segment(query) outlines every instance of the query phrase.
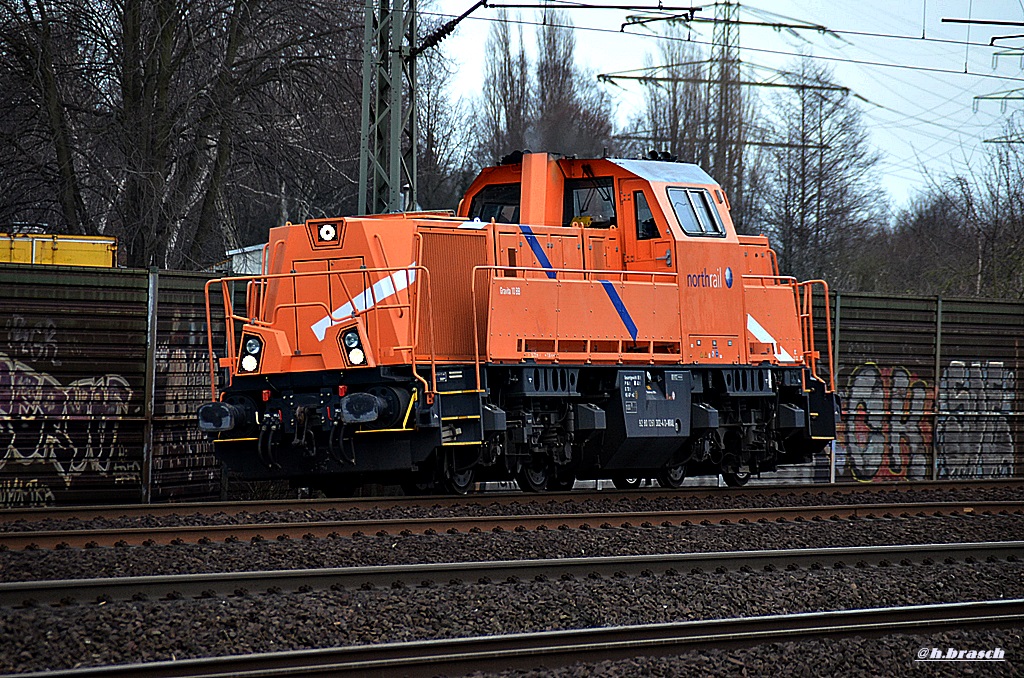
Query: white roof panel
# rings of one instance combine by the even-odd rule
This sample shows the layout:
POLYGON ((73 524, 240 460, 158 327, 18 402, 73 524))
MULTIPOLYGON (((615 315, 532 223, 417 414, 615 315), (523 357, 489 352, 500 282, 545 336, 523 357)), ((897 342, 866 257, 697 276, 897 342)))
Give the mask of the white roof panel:
POLYGON ((609 161, 638 176, 652 182, 699 184, 705 185, 709 184, 718 185, 716 181, 696 164, 645 160, 635 160, 608 158, 609 161))

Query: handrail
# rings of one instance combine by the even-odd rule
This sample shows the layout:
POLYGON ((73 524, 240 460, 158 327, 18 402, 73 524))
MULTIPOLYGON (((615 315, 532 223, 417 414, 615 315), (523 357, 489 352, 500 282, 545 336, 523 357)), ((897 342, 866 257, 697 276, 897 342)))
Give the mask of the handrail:
POLYGON ((680 274, 673 272, 611 269, 580 269, 545 267, 529 267, 502 265, 481 265, 473 268, 477 270, 518 271, 550 273, 564 273, 572 273, 629 276, 627 275, 657 276, 677 278, 680 274))
POLYGON ((826 321, 826 333, 830 391, 835 392, 835 375, 833 359, 833 348, 832 344, 830 294, 827 282, 819 279, 800 282, 799 284, 802 294, 800 309, 801 328, 804 335, 804 345, 810 350, 805 352, 805 360, 810 357, 809 361, 812 375, 816 378, 820 379, 817 372, 817 362, 815 358, 815 347, 813 313, 813 285, 821 285, 823 289, 826 321))
POLYGON ((204 299, 206 310, 206 316, 207 338, 209 362, 209 370, 211 394, 211 400, 217 401, 216 384, 216 371, 214 365, 213 332, 212 318, 209 295, 209 291, 211 284, 217 280, 213 278, 204 284, 204 299))
POLYGON ((786 284, 799 284, 797 278, 790 276, 783 276, 775 274, 758 274, 743 274, 740 278, 747 279, 754 279, 769 280, 786 284))
MULTIPOLYGON (((384 263, 385 267, 390 267, 385 247, 381 238, 379 234, 375 232, 373 235, 375 241, 378 245, 382 259, 384 263)), ((414 261, 420 261, 420 259, 414 259, 414 261)), ((403 317, 400 312, 399 317, 403 317)), ((375 302, 376 305, 376 299, 375 302)))
MULTIPOLYGON (((435 341, 433 317, 432 295, 429 283, 429 273, 426 268, 421 266, 427 274, 429 332, 430 338, 430 374, 431 378, 429 383, 419 375, 417 355, 419 344, 420 307, 422 295, 417 293, 415 319, 409 318, 413 326, 412 332, 411 367, 414 378, 422 382, 424 387, 424 399, 428 406, 432 404, 433 395, 436 391, 436 368, 435 341)), ((418 229, 414 234, 414 241, 418 241, 418 247, 414 245, 416 255, 412 261, 423 262, 423 237, 418 229)), ((409 299, 411 307, 411 284, 408 289, 409 299)))
MULTIPOLYGON (((477 298, 477 275, 483 271, 500 272, 509 271, 540 272, 547 274, 552 272, 556 273, 555 280, 558 273, 584 274, 582 281, 577 280, 568 282, 580 282, 592 280, 594 276, 608 277, 619 276, 621 282, 631 282, 624 278, 631 275, 651 276, 651 284, 659 284, 654 280, 654 276, 659 276, 667 278, 678 278, 680 274, 673 272, 651 271, 640 271, 616 269, 579 269, 539 267, 526 267, 502 265, 479 265, 474 267, 471 280, 471 295, 473 303, 474 361, 477 389, 481 388, 480 367, 481 363, 479 335, 479 324, 477 298)), ((492 281, 496 278, 492 275, 488 279, 492 281)))
MULTIPOLYGON (((267 256, 266 261, 261 263, 261 271, 262 283, 266 288, 269 293, 269 282, 268 275, 285 275, 283 274, 266 274, 269 267, 269 263, 272 259, 277 257, 278 250, 283 250, 286 244, 285 239, 279 239, 273 242, 273 252, 270 251, 270 243, 267 244, 267 256)), ((259 306, 259 317, 263 318, 266 311, 266 300, 267 296, 265 293, 261 298, 259 306)))
MULTIPOLYGON (((210 291, 213 285, 219 285, 224 306, 226 354, 225 359, 232 360, 237 358, 237 343, 235 339, 235 322, 261 327, 273 327, 282 309, 305 307, 322 307, 332 324, 350 318, 357 318, 372 310, 397 309, 404 314, 406 307, 411 313, 409 319, 413 341, 410 347, 414 377, 423 384, 425 392, 432 392, 431 385, 417 373, 416 366, 419 347, 419 321, 421 317, 422 296, 426 295, 428 309, 432 309, 429 272, 422 264, 400 267, 381 267, 339 270, 295 272, 238 276, 228 276, 207 281, 204 288, 206 310, 211 398, 217 400, 216 374, 217 360, 213 344, 212 308, 210 291), (267 320, 267 291, 272 280, 290 280, 294 283, 299 278, 336 277, 348 302, 352 305, 351 315, 340 317, 324 301, 294 302, 275 305, 274 318, 267 320), (420 285, 414 309, 411 297, 413 283, 411 279, 406 288, 408 296, 405 303, 378 305, 377 295, 370 280, 374 273, 392 275, 401 272, 418 279, 420 285), (237 315, 229 287, 231 282, 246 282, 246 316, 237 315), (359 276, 366 285, 363 293, 351 294, 345 276, 359 276), (258 289, 262 291, 257 317, 248 317, 251 292, 258 289), (361 309, 354 302, 360 296, 372 300, 372 304, 361 309)), ((430 325, 431 343, 429 354, 432 382, 436 382, 436 351, 433 339, 433 322, 431 317, 430 325)))

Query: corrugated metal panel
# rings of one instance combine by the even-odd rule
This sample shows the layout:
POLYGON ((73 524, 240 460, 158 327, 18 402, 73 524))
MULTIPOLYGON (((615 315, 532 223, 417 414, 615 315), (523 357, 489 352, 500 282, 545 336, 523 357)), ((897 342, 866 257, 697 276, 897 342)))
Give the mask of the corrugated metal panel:
POLYGON ((941 334, 941 369, 937 399, 937 419, 935 427, 936 473, 939 478, 982 478, 1020 475, 1021 457, 1015 450, 1015 442, 1024 440, 1020 408, 1021 380, 1021 339, 1024 334, 1024 305, 1019 302, 944 300, 941 334))
POLYGON ((146 273, 135 271, 105 271, 76 268, 47 268, 6 265, 0 268, 0 386, 0 506, 55 503, 139 502, 142 492, 146 342, 146 273))
POLYGON ((117 239, 113 237, 97 236, 42 234, 0 234, 0 263, 106 267, 114 267, 117 263, 117 239))
MULTIPOLYGON (((208 277, 196 274, 160 272, 159 277, 159 292, 157 308, 157 325, 151 497, 153 501, 220 498, 221 467, 213 454, 212 445, 196 426, 195 413, 199 406, 210 399, 208 354, 203 290, 208 277)), ((219 326, 218 346, 223 343, 223 322, 219 326)))
MULTIPOLYGON (((419 332, 421 351, 429 350, 432 322, 436 359, 472 361, 475 352, 473 332, 473 300, 470 286, 474 266, 486 265, 488 241, 483 233, 472 231, 438 231, 422 230, 422 262, 429 272, 430 303, 422 299, 419 332)), ((480 292, 477 301, 481 334, 484 329, 486 293, 480 292)), ((481 288, 486 276, 480 273, 478 284, 481 288)))
POLYGON ((908 297, 899 298, 857 294, 841 294, 839 298, 838 366, 836 387, 843 401, 844 420, 837 449, 836 475, 846 480, 894 480, 931 478, 932 461, 930 441, 933 424, 936 330, 938 303, 934 298, 908 297))
POLYGON ((844 294, 839 296, 839 365, 837 387, 843 399, 845 415, 836 450, 837 479, 872 481, 939 478, 977 478, 1018 475, 1021 461, 1014 445, 1022 434, 1019 410, 1019 344, 1024 324, 1024 305, 1014 302, 844 294))

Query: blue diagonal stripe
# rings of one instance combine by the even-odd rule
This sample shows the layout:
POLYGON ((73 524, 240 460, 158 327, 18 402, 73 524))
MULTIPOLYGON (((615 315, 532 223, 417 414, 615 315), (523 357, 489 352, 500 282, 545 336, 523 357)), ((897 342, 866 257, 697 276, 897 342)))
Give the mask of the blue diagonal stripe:
POLYGON ((627 330, 635 343, 638 335, 638 329, 625 306, 623 301, 612 283, 606 280, 599 280, 609 297, 611 302, 619 315, 627 330))
POLYGON ((543 246, 533 232, 530 226, 521 223, 520 228, 529 245, 538 261, 544 269, 549 279, 554 279, 557 275, 545 253, 543 246))

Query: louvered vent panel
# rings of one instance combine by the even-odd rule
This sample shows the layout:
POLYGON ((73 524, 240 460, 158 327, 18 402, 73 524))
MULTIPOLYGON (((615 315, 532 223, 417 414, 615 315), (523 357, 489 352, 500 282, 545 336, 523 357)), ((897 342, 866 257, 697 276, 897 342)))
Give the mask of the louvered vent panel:
MULTIPOLYGON (((471 231, 421 231, 423 237, 422 264, 428 269, 432 304, 424 297, 421 302, 420 331, 420 355, 429 354, 432 322, 435 355, 438 360, 472 360, 474 355, 472 275, 474 267, 487 264, 487 239, 484 233, 471 231)), ((484 281, 486 274, 482 272, 478 276, 478 319, 481 337, 486 326, 486 291, 484 281)))

